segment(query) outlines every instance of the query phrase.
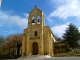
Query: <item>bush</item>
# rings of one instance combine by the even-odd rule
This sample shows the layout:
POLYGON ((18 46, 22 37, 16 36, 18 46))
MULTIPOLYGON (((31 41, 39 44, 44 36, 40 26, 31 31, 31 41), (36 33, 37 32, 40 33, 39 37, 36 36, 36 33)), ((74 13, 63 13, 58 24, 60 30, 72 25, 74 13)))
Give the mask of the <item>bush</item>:
POLYGON ((57 54, 58 52, 58 51, 55 47, 53 50, 54 54, 57 54))
POLYGON ((16 59, 22 56, 20 55, 14 55, 7 54, 3 55, 0 55, 0 59, 16 59))

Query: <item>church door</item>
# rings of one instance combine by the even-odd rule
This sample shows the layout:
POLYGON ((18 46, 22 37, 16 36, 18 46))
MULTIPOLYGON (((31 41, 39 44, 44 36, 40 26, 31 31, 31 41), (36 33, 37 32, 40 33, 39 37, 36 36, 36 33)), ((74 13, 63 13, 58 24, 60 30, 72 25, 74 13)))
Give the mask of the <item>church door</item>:
POLYGON ((38 43, 36 42, 34 42, 32 46, 33 50, 33 52, 32 50, 33 55, 37 55, 38 53, 38 43))

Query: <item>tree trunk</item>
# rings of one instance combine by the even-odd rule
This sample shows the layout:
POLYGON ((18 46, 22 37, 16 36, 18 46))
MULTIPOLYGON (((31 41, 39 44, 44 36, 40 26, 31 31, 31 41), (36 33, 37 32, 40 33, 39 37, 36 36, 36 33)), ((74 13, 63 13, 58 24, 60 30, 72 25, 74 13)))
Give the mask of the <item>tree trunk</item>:
POLYGON ((17 55, 19 55, 20 51, 20 47, 17 47, 17 55))
POLYGON ((10 53, 10 46, 9 48, 9 55, 10 53))
POLYGON ((13 55, 14 53, 14 46, 13 48, 13 55))

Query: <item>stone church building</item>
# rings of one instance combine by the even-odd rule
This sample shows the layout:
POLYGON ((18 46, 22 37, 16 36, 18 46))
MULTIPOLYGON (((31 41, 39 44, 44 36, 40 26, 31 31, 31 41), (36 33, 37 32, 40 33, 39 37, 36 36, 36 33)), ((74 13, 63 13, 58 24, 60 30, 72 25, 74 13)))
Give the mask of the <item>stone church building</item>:
POLYGON ((28 22, 28 28, 24 29, 23 37, 22 42, 22 56, 36 55, 47 55, 54 56, 53 49, 53 45, 55 38, 54 40, 54 36, 50 28, 48 27, 50 26, 44 26, 44 18, 43 11, 39 9, 35 6, 31 12, 29 13, 28 22))

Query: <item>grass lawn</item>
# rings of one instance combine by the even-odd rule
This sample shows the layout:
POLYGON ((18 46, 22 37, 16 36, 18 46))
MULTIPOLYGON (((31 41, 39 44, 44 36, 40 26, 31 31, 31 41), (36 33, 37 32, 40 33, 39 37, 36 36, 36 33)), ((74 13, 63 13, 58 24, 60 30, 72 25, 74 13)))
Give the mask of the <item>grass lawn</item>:
POLYGON ((69 52, 64 52, 64 54, 80 54, 80 52, 78 51, 67 51, 69 52))
POLYGON ((55 54, 55 57, 63 57, 66 56, 64 57, 73 56, 80 56, 80 52, 74 51, 69 51, 67 52, 59 53, 55 54))

